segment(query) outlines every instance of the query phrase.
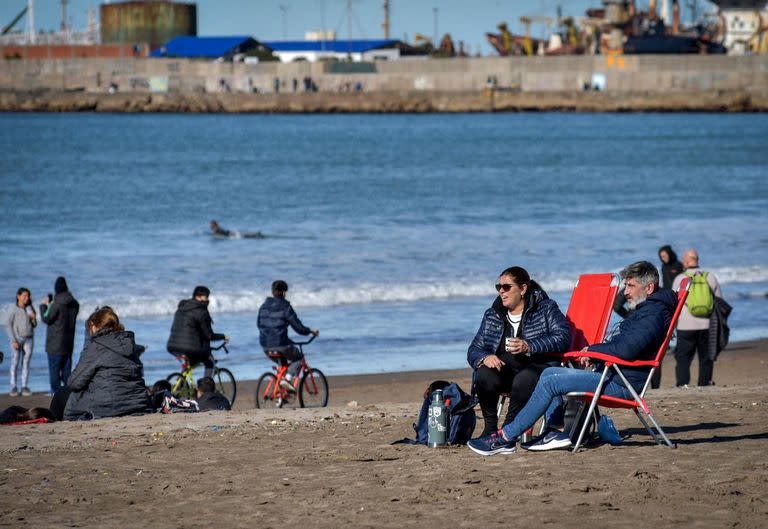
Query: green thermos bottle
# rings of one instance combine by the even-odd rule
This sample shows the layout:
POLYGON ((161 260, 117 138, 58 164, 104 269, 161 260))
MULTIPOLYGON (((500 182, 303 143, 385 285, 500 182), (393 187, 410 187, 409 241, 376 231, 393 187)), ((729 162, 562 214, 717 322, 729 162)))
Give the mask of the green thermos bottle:
POLYGON ((428 447, 437 447, 447 445, 448 423, 448 416, 446 407, 443 400, 443 393, 441 389, 437 389, 432 393, 432 397, 428 412, 428 447))

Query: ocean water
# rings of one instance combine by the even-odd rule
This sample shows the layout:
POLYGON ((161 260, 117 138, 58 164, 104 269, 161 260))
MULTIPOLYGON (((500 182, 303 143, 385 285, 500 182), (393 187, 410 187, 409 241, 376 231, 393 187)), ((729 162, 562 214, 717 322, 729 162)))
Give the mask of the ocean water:
MULTIPOLYGON (((11 304, 18 286, 31 288, 36 303, 62 274, 81 303, 81 320, 101 303, 113 306, 140 343, 146 344, 145 377, 149 383, 177 369, 178 363, 164 350, 175 306, 199 283, 211 287, 214 328, 231 336, 231 354, 221 360, 240 379, 254 378, 270 367, 259 346, 255 315, 275 278, 290 283, 289 297, 304 322, 322 333, 308 350, 309 363, 331 374, 465 367, 466 349, 495 293, 493 286, 501 269, 514 264, 526 267, 565 311, 579 273, 614 271, 639 258, 658 263, 657 248, 668 243, 679 252, 696 246, 703 266, 715 272, 734 311, 731 320, 734 341, 768 336, 768 116, 753 114, 579 114, 533 113, 467 115, 332 115, 326 116, 186 115, 0 114, 0 203, 4 227, 0 235, 0 302, 11 304), (206 225, 212 218, 231 230, 265 232, 265 239, 213 239, 206 225)), ((34 391, 48 389, 44 324, 37 328, 31 385, 34 391)), ((1 347, 7 358, 0 368, 0 391, 8 386, 9 343, 3 332, 1 347)), ((82 347, 82 332, 77 333, 76 352, 82 347)))

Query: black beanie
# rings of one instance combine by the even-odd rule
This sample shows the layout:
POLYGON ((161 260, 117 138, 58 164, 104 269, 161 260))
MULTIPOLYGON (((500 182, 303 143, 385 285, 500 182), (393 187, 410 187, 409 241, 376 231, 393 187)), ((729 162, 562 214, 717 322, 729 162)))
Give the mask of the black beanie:
POLYGON ((61 276, 56 279, 54 289, 56 294, 60 294, 60 293, 68 291, 68 287, 66 281, 64 277, 61 276))

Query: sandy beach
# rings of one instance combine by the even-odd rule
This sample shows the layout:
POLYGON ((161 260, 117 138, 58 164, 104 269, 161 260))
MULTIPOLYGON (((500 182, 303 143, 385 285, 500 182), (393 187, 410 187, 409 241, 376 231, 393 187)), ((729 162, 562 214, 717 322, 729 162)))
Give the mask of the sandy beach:
MULTIPOLYGON (((411 434, 425 385, 438 378, 454 380, 469 390, 470 370, 397 373, 330 378, 331 406, 321 409, 253 409, 253 381, 240 383, 235 411, 192 414, 154 415, 76 423, 0 427, 0 527, 123 527, 138 522, 139 526, 168 527, 481 527, 532 525, 548 527, 764 527, 768 514, 768 463, 765 459, 768 434, 768 339, 731 344, 715 365, 715 387, 674 389, 674 358, 667 357, 661 389, 649 392, 648 399, 678 449, 656 446, 631 413, 622 410, 610 413, 622 433, 631 435, 621 446, 594 445, 574 455, 569 452, 527 453, 481 458, 462 446, 443 449, 389 444, 411 434)), ((0 405, 46 406, 46 395, 11 398, 4 395, 0 405)))

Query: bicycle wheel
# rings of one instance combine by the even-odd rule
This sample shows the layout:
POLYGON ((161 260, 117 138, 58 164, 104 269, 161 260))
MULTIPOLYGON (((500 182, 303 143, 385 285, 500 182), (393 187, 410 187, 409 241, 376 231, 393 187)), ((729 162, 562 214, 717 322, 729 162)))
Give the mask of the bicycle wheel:
POLYGON ((231 405, 234 405, 237 392, 236 382, 231 372, 225 368, 216 368, 214 375, 216 390, 225 396, 229 401, 231 405))
POLYGON ((195 399, 195 388, 190 386, 185 376, 181 373, 174 373, 165 378, 171 384, 172 390, 172 394, 178 398, 187 399, 195 399))
POLYGON ((299 401, 301 407, 323 407, 327 406, 329 396, 327 379, 321 371, 312 367, 304 373, 299 386, 299 401))
POLYGON ((273 401, 272 397, 276 382, 276 376, 272 373, 267 372, 263 374, 259 379, 257 385, 255 399, 255 404, 257 408, 267 408, 273 401))

